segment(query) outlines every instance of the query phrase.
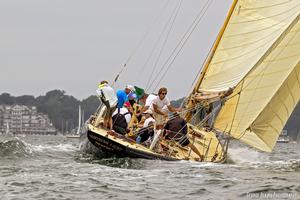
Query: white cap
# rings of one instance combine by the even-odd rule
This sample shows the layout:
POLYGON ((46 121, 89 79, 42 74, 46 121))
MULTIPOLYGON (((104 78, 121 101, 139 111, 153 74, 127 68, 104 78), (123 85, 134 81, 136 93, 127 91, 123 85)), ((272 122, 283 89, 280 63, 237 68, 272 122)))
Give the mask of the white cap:
POLYGON ((132 91, 136 90, 134 88, 134 86, 130 85, 126 85, 125 90, 126 88, 131 90, 132 91))

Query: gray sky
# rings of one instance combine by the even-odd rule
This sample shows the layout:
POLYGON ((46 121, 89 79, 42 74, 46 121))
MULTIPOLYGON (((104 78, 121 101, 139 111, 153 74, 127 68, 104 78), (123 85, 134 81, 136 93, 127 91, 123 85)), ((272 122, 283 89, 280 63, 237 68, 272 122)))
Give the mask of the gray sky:
MULTIPOLYGON (((138 85, 145 88, 152 70, 156 69, 154 75, 163 75, 159 71, 165 61, 202 8, 206 0, 184 0, 159 61, 155 69, 154 67, 158 56, 159 48, 155 51, 154 56, 149 59, 149 64, 145 65, 155 42, 179 0, 171 0, 165 10, 161 11, 168 0, 40 0, 0 0, 0 68, 1 72, 0 85, 0 93, 7 92, 15 96, 26 94, 37 96, 53 89, 61 89, 79 99, 83 99, 94 93, 100 80, 112 80, 121 69, 126 60, 137 45, 147 29, 152 28, 143 44, 127 65, 126 70, 122 73, 118 83, 116 89, 122 88, 126 84, 138 85), (159 16, 159 20, 154 20, 159 16)), ((186 45, 164 77, 161 82, 155 81, 149 92, 156 91, 155 85, 166 86, 169 90, 169 98, 175 99, 185 96, 191 88, 191 84, 220 28, 231 4, 231 0, 215 0, 199 24, 186 45)), ((159 43, 160 47, 164 42, 163 38, 159 43)))

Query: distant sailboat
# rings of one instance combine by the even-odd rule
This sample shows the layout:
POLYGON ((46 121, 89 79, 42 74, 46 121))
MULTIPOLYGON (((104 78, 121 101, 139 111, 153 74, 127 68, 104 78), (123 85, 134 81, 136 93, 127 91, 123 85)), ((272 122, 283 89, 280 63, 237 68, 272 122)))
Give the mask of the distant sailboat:
POLYGON ((10 130, 8 121, 6 124, 5 136, 13 136, 13 135, 10 130))
POLYGON ((84 119, 84 117, 82 113, 84 113, 84 111, 82 111, 81 107, 79 104, 78 113, 79 113, 78 118, 78 126, 76 134, 72 134, 65 136, 68 138, 79 138, 81 133, 83 130, 83 126, 82 126, 84 119))
POLYGON ((289 143, 290 141, 289 136, 288 136, 286 131, 283 130, 281 134, 280 134, 278 138, 277 143, 289 143))

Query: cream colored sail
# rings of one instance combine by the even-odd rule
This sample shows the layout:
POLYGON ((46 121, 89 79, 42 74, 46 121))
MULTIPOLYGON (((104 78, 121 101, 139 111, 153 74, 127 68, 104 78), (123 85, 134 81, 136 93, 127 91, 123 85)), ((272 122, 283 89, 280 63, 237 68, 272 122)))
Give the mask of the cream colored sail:
POLYGON ((235 94, 224 105, 216 120, 215 127, 221 130, 227 129, 226 132, 230 132, 232 136, 245 142, 255 147, 265 151, 270 151, 272 150, 281 131, 300 98, 300 79, 299 74, 300 62, 300 22, 298 16, 290 27, 275 44, 276 47, 270 49, 268 55, 264 56, 261 60, 242 81, 235 90, 235 94))
POLYGON ((300 0, 239 0, 236 5, 233 13, 211 61, 205 73, 205 75, 198 89, 209 91, 220 91, 228 89, 230 87, 235 87, 234 92, 222 108, 215 121, 214 128, 227 132, 233 137, 264 151, 270 151, 272 150, 279 135, 287 120, 300 98, 300 63, 300 24, 299 20, 300 6, 300 0))
POLYGON ((300 7, 300 0, 239 0, 236 5, 219 44, 215 51, 213 56, 199 89, 207 91, 221 91, 236 86, 253 67, 286 29, 299 13, 300 7))

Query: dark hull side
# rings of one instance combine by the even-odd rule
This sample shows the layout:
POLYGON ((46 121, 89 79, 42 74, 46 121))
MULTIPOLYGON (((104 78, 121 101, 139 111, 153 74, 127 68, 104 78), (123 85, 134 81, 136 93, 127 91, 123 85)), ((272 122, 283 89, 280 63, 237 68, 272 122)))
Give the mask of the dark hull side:
POLYGON ((173 161, 171 160, 177 160, 177 159, 166 156, 154 154, 149 153, 144 151, 131 148, 112 140, 109 138, 93 132, 94 131, 88 130, 87 132, 87 136, 90 142, 95 146, 106 153, 108 153, 112 155, 112 156, 121 157, 141 158, 148 159, 157 159, 173 161))

